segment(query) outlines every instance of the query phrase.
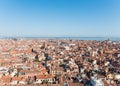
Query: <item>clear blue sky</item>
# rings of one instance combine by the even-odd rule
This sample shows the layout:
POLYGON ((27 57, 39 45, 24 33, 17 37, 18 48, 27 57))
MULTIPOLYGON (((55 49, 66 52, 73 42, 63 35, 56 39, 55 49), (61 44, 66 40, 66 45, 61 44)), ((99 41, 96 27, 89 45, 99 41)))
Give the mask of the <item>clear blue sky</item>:
POLYGON ((120 0, 0 0, 0 35, 9 36, 119 36, 120 38, 120 0))

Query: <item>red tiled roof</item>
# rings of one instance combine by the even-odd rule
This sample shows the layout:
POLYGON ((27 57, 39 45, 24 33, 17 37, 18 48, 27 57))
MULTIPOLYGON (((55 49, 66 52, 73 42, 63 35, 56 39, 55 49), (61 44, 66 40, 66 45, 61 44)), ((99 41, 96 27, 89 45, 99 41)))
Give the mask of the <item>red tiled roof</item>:
POLYGON ((14 76, 16 77, 12 77, 12 81, 18 81, 22 80, 23 77, 18 76, 20 77, 18 77, 14 76))
POLYGON ((10 83, 11 82, 11 78, 8 74, 8 76, 2 76, 1 81, 5 82, 6 83, 10 83))
POLYGON ((36 78, 39 79, 45 79, 52 78, 54 77, 50 74, 48 75, 37 75, 36 78))

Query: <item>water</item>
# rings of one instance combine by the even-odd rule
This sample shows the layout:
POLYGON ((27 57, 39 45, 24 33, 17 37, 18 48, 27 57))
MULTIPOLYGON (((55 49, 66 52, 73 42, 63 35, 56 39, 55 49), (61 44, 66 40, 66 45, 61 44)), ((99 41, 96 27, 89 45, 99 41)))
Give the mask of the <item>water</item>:
MULTIPOLYGON (((108 39, 112 41, 120 41, 120 37, 75 37, 75 38, 72 38, 72 39, 76 39, 76 40, 96 40, 96 41, 104 41, 104 40, 108 40, 108 39)), ((71 39, 71 38, 70 39, 71 39)))
POLYGON ((1 39, 15 39, 13 38, 20 39, 22 38, 27 39, 64 39, 77 40, 92 40, 101 41, 108 40, 108 39, 112 41, 120 41, 120 37, 6 37, 1 39))
MULTIPOLYGON (((37 39, 64 39, 77 40, 92 40, 101 41, 108 40, 108 39, 112 41, 120 41, 120 37, 37 37, 37 39)), ((34 39, 34 38, 33 37, 33 39, 34 39)))

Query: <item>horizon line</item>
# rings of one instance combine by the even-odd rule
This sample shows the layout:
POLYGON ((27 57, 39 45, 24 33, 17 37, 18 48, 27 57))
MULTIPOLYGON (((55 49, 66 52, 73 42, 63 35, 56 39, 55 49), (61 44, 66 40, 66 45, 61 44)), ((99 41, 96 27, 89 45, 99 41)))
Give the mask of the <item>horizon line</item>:
POLYGON ((120 36, 0 36, 0 38, 62 38, 60 37, 67 38, 81 38, 79 37, 86 38, 120 38, 120 36))

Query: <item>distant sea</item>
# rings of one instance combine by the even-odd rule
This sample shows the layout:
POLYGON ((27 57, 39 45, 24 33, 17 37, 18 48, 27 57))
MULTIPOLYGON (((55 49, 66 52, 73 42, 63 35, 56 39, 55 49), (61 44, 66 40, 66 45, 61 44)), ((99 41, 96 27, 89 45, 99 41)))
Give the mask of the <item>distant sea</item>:
POLYGON ((110 39, 108 40, 113 41, 120 41, 120 37, 1 37, 1 39, 52 39, 50 40, 54 39, 52 40, 59 39, 63 39, 76 40, 91 40, 102 41, 110 39))
POLYGON ((55 39, 66 39, 79 40, 92 40, 101 41, 108 40, 108 39, 112 41, 120 41, 120 37, 109 37, 111 38, 107 37, 59 37, 55 39))

